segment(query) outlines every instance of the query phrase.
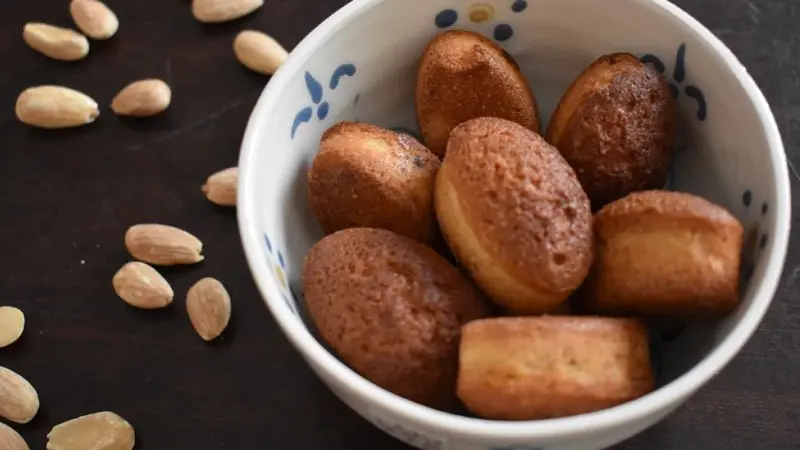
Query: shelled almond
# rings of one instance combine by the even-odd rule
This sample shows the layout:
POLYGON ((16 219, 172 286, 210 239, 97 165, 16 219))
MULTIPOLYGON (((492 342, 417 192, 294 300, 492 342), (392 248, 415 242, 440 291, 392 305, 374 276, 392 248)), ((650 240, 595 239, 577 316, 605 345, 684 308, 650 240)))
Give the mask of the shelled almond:
POLYGON ((232 167, 215 173, 210 176, 202 187, 202 190, 209 201, 221 206, 235 206, 237 199, 238 168, 232 167))
POLYGON ((178 228, 160 224, 139 224, 129 228, 125 236, 125 245, 132 256, 140 261, 156 265, 167 266, 183 264, 193 264, 202 261, 205 257, 201 254, 203 245, 201 241, 191 234, 178 228))
POLYGON ((73 419, 55 426, 48 434, 47 450, 131 450, 135 444, 135 432, 130 423, 115 413, 108 411, 102 411, 73 419))
POLYGON ((0 422, 0 450, 30 450, 29 447, 23 438, 12 428, 0 422))
POLYGON ((0 417, 1 417, 13 422, 22 424, 27 423, 37 414, 39 407, 39 398, 37 393, 33 386, 23 377, 10 369, 0 366, 0 417))
POLYGON ((35 22, 25 24, 23 31, 23 39, 30 47, 47 56, 54 59, 64 61, 74 61, 82 59, 89 53, 89 43, 87 38, 83 35, 73 30, 43 23, 35 22))
POLYGON ((33 126, 51 129, 73 127, 92 123, 100 114, 97 103, 90 97, 78 91, 66 87, 50 85, 43 85, 29 88, 23 91, 17 99, 15 110, 17 118, 24 123, 33 126))
POLYGON ((118 19, 114 12, 103 2, 96 0, 73 0, 70 4, 69 10, 74 22, 82 32, 92 39, 102 40, 110 38, 117 32, 119 25, 118 19))
POLYGON ((25 317, 22 311, 17 308, 9 306, 0 307, 0 348, 8 346, 17 341, 23 332, 25 324, 25 317))
POLYGON ((222 334, 229 322, 231 314, 231 301, 228 292, 218 280, 211 278, 203 278, 196 283, 188 290, 186 304, 187 312, 194 328, 204 341, 210 341, 222 334))
POLYGON ((236 56, 240 63, 252 70, 263 74, 272 75, 288 57, 288 52, 273 38, 262 32, 251 30, 244 30, 238 34, 234 41, 233 48, 236 56))
POLYGON ((225 22, 237 19, 251 13, 263 5, 263 0, 192 0, 192 12, 194 16, 198 21, 206 23, 218 23, 225 22))
POLYGON ((114 98, 111 105, 111 109, 118 115, 143 117, 159 114, 168 108, 171 102, 171 90, 167 83, 159 79, 147 79, 134 82, 128 85, 119 92, 114 98))
POLYGON ((173 300, 174 292, 165 278, 150 265, 140 262, 128 262, 113 277, 112 284, 118 296, 129 305, 143 309, 156 309, 168 306, 173 300))

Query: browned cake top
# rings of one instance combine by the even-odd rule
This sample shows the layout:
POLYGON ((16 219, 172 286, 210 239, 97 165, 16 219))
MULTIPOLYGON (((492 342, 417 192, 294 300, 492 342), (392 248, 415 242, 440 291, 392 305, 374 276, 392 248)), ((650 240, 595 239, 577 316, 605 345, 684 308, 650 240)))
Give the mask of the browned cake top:
POLYGON ((451 403, 454 397, 455 372, 457 368, 457 346, 462 323, 488 315, 486 303, 469 281, 456 269, 429 248, 398 234, 380 229, 352 228, 327 236, 314 247, 307 257, 303 281, 305 295, 309 310, 323 336, 343 359, 373 382, 393 392, 424 404, 438 406, 451 403))
POLYGON ((592 218, 588 199, 573 171, 555 148, 537 134, 515 123, 495 118, 479 118, 460 125, 452 133, 445 162, 448 178, 457 192, 464 217, 485 251, 502 262, 506 271, 518 278, 537 277, 543 288, 556 292, 574 288, 574 280, 583 278, 593 256, 592 218))
POLYGON ((705 199, 688 193, 669 191, 653 190, 633 193, 602 208, 595 216, 595 231, 604 236, 619 230, 631 230, 631 225, 642 227, 658 227, 673 226, 676 222, 681 223, 689 222, 708 229, 737 233, 740 237, 743 233, 743 227, 736 217, 724 208, 705 199))
POLYGON ((549 142, 556 146, 575 169, 596 208, 635 190, 662 188, 665 184, 674 143, 675 125, 674 99, 664 78, 630 54, 613 54, 600 58, 578 77, 562 100, 549 126, 547 136, 549 142))
POLYGON ((540 130, 535 97, 515 61, 496 43, 476 33, 458 30, 442 33, 430 43, 426 49, 419 68, 416 93, 416 107, 420 126, 428 146, 435 154, 442 156, 445 152, 449 131, 462 122, 476 117, 487 116, 499 117, 514 121, 534 131, 540 130))

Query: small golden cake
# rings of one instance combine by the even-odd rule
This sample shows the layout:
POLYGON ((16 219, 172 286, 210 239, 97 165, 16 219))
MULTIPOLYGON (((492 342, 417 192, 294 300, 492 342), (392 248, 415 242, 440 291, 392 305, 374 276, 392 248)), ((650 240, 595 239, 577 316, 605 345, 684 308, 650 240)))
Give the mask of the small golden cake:
POLYGON ((654 386, 650 363, 647 330, 639 321, 632 319, 566 316, 543 316, 482 319, 468 323, 462 328, 457 394, 468 409, 482 418, 498 420, 533 420, 562 417, 592 412, 615 406, 650 393, 654 386))
POLYGON ((564 95, 548 126, 547 140, 558 149, 575 170, 595 210, 634 191, 663 188, 666 183, 675 139, 675 102, 667 82, 661 75, 631 54, 618 53, 600 57, 578 77, 564 95))
POLYGON ((725 209, 706 200, 686 193, 662 191, 646 191, 635 193, 608 205, 596 214, 595 229, 597 244, 595 263, 581 293, 584 309, 600 313, 634 313, 648 315, 670 315, 685 316, 726 314, 737 306, 743 228, 739 221, 725 209))
POLYGON ((322 138, 320 149, 308 173, 309 198, 311 207, 326 235, 350 227, 371 227, 387 229, 404 235, 424 243, 429 243, 435 238, 436 226, 432 195, 435 177, 440 165, 440 160, 412 136, 363 123, 341 122, 326 131, 322 138))
POLYGON ((451 411, 459 405, 455 394, 458 360, 458 346, 462 324, 472 320, 488 316, 488 305, 479 292, 459 271, 431 249, 413 240, 387 230, 362 228, 351 228, 329 235, 316 244, 307 256, 303 276, 304 293, 309 313, 323 338, 340 358, 368 380, 404 398, 439 409, 451 411))
POLYGON ((558 308, 583 281, 592 263, 594 246, 591 211, 589 201, 573 171, 556 149, 537 134, 513 122, 497 118, 477 118, 464 123, 453 130, 446 155, 436 180, 435 195, 436 213, 445 239, 460 263, 476 282, 494 301, 514 314, 529 314, 550 312, 558 308))
POLYGON ((429 43, 421 60, 418 72, 415 98, 418 121, 425 143, 432 152, 441 157, 445 154, 448 138, 452 129, 467 120, 485 116, 499 117, 516 122, 533 131, 539 132, 539 116, 535 97, 517 63, 495 42, 479 34, 470 31, 452 30, 439 35, 429 43))

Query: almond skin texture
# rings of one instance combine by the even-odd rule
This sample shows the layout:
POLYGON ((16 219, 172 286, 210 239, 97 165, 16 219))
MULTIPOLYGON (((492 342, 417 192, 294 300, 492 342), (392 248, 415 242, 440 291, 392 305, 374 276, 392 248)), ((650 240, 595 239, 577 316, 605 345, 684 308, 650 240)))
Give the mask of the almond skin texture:
POLYGON ((115 291, 124 301, 132 306, 143 309, 156 309, 168 306, 173 300, 174 292, 167 281, 160 273, 150 266, 141 262, 130 262, 123 266, 115 275, 112 282, 115 291))
POLYGON ((463 123, 453 130, 446 155, 436 180, 435 193, 436 214, 445 239, 457 258, 479 286, 499 305, 518 315, 549 313, 560 307, 585 279, 593 261, 594 241, 589 200, 574 172, 557 150, 537 134, 513 122, 496 118, 479 118, 463 123))
POLYGON ((29 447, 22 437, 12 428, 0 422, 0 450, 30 450, 29 447))
POLYGON ((41 128, 54 129, 74 127, 91 123, 100 115, 97 103, 90 97, 75 90, 59 86, 45 85, 26 89, 18 97, 15 108, 16 117, 23 123, 41 128))
POLYGON ((111 108, 117 115, 128 116, 143 117, 155 115, 161 113, 169 107, 171 100, 171 89, 164 81, 157 79, 146 79, 137 81, 130 84, 121 90, 112 101, 111 108))
POLYGON ((474 118, 491 116, 513 121, 535 132, 539 133, 539 118, 536 99, 518 65, 502 48, 493 41, 473 32, 454 30, 440 34, 428 45, 421 60, 417 76, 415 100, 417 116, 425 145, 440 158, 444 156, 450 132, 459 124, 474 118))
POLYGON ((8 306, 0 307, 0 348, 2 348, 10 345, 17 341, 23 332, 25 324, 25 317, 22 311, 14 307, 8 306))
POLYGON ((225 22, 237 19, 251 13, 263 5, 263 0, 192 0, 192 12, 194 16, 198 21, 206 23, 218 23, 225 22))
POLYGON ((556 147, 575 170, 582 185, 589 196, 594 211, 632 192, 663 188, 667 180, 675 139, 675 102, 665 78, 631 54, 618 53, 600 57, 576 79, 564 95, 548 126, 547 140, 556 147))
POLYGON ((23 424, 28 423, 37 414, 39 407, 39 400, 37 392, 29 382, 20 375, 4 367, 0 366, 0 417, 16 423, 23 424))
POLYGON ((89 43, 87 38, 81 34, 73 30, 42 23, 33 22, 25 25, 23 31, 23 37, 25 41, 30 47, 51 58, 63 61, 75 61, 85 58, 89 51, 89 43))
POLYGON ((105 3, 95 0, 73 0, 70 4, 70 13, 75 23, 81 31, 92 39, 101 40, 107 39, 111 37, 117 32, 119 25, 117 17, 111 9, 105 3))
POLYGON ((167 266, 182 264, 195 264, 205 259, 201 254, 203 244, 196 237, 185 231, 171 226, 159 224, 139 224, 129 228, 125 236, 125 245, 132 256, 138 260, 154 265, 167 266))
POLYGON ((218 172, 210 176, 202 187, 202 191, 211 202, 221 206, 236 206, 237 196, 238 172, 238 168, 232 167, 218 172))
POLYGON ((200 337, 206 341, 210 341, 222 334, 229 322, 231 314, 231 302, 228 292, 218 280, 211 278, 205 278, 200 280, 191 287, 187 294, 186 307, 191 323, 200 337))
POLYGON ((57 425, 48 434, 47 450, 131 450, 135 444, 135 433, 133 427, 123 418, 112 412, 104 411, 82 416, 57 425))
POLYGON ((238 34, 234 41, 233 48, 236 56, 240 63, 252 70, 267 75, 272 75, 286 59, 289 53, 274 39, 264 33, 252 30, 244 30, 238 34))

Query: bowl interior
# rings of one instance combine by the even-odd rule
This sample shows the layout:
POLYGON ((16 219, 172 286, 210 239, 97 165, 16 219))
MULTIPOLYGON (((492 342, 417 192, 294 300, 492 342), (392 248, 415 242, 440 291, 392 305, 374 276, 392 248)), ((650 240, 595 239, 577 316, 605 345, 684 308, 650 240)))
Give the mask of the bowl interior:
POLYGON ((383 0, 330 26, 324 40, 302 44, 308 48, 278 73, 268 94, 275 97, 272 110, 255 113, 249 127, 257 129, 245 147, 247 166, 243 168, 254 206, 253 225, 262 239, 261 252, 270 270, 268 283, 274 283, 283 298, 267 298, 272 308, 288 308, 295 314, 291 319, 311 326, 304 313, 300 281, 305 254, 322 235, 306 202, 306 171, 318 148, 321 134, 339 120, 363 121, 418 134, 413 101, 417 62, 427 42, 443 30, 455 28, 474 30, 496 40, 517 60, 537 96, 544 127, 563 93, 576 76, 596 58, 610 52, 631 52, 666 76, 679 106, 679 140, 668 188, 701 195, 727 208, 741 220, 748 232, 743 262, 742 305, 736 313, 718 323, 684 326, 666 323, 653 326, 653 356, 660 386, 672 381, 701 360, 728 335, 750 305, 760 285, 773 244, 779 194, 776 156, 770 153, 768 132, 756 107, 722 55, 696 31, 651 2, 639 0, 600 2, 593 0, 490 0, 483 2, 448 0, 427 0, 413 3, 383 0))

